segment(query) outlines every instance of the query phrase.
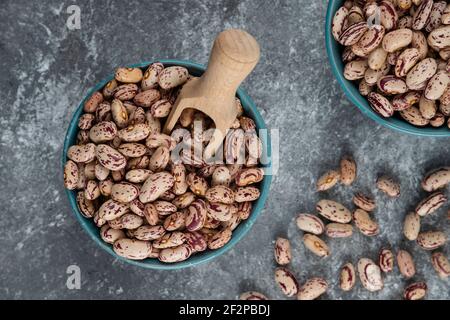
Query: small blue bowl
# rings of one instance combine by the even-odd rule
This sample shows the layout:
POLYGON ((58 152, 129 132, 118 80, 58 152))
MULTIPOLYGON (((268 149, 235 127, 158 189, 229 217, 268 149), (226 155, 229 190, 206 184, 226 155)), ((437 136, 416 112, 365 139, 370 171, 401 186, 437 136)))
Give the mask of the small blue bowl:
MULTIPOLYGON (((84 218, 79 211, 76 202, 76 191, 66 190, 72 210, 82 226, 94 241, 102 248, 116 258, 134 265, 149 269, 166 270, 171 270, 194 266, 210 261, 228 251, 245 236, 263 210, 265 202, 268 197, 272 175, 266 175, 260 185, 261 195, 259 199, 253 203, 253 210, 248 220, 244 221, 234 230, 232 239, 223 247, 217 250, 211 251, 207 251, 194 255, 185 261, 173 264, 165 264, 156 259, 148 259, 141 261, 136 261, 125 259, 117 255, 113 250, 111 245, 107 244, 101 239, 98 228, 91 219, 84 218)), ((67 151, 70 146, 75 144, 78 131, 78 120, 82 113, 84 103, 91 94, 103 88, 106 83, 113 79, 112 75, 95 86, 81 102, 74 114, 69 126, 65 139, 62 158, 62 167, 67 160, 67 151)), ((254 120, 258 129, 267 129, 265 122, 251 99, 242 88, 238 88, 237 95, 241 101, 246 114, 254 120)), ((157 60, 167 66, 177 65, 186 67, 192 75, 199 76, 204 72, 205 68, 203 65, 187 61, 177 60, 157 60)), ((271 143, 269 134, 265 137, 261 137, 265 155, 271 160, 271 143)), ((146 62, 129 66, 134 67, 145 68, 153 62, 146 62)), ((264 166, 266 170, 271 170, 271 163, 270 161, 264 166)))
POLYGON ((419 136, 436 137, 450 137, 450 130, 445 126, 440 128, 426 127, 416 127, 410 124, 399 117, 395 116, 390 118, 384 118, 379 115, 371 108, 366 99, 359 92, 357 85, 353 82, 346 80, 343 75, 344 65, 341 59, 342 50, 343 48, 334 38, 331 31, 332 21, 335 13, 343 4, 345 0, 329 0, 327 11, 325 28, 326 46, 328 56, 334 75, 350 101, 361 110, 363 114, 374 120, 378 123, 384 126, 395 130, 401 132, 419 136))

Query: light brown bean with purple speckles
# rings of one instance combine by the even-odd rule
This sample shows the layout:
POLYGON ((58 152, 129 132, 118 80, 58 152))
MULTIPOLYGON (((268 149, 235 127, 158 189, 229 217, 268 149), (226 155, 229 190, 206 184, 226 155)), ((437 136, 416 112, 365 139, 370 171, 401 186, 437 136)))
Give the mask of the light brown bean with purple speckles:
POLYGON ((225 166, 218 166, 214 171, 212 175, 211 176, 211 184, 212 186, 221 185, 229 186, 231 182, 231 177, 230 170, 225 166))
POLYGON ((408 91, 408 89, 404 80, 393 75, 387 75, 379 78, 377 82, 377 86, 380 92, 384 94, 389 95, 402 94, 408 91))
POLYGON ((176 212, 177 211, 177 207, 173 204, 168 201, 160 200, 153 202, 154 205, 156 209, 160 214, 161 215, 165 215, 176 212))
POLYGON ((229 221, 232 217, 232 213, 230 209, 232 207, 229 205, 215 202, 211 202, 207 201, 206 204, 207 213, 208 217, 209 217, 215 220, 223 222, 229 221))
POLYGON ((328 287, 328 285, 327 281, 321 278, 312 278, 308 280, 301 286, 297 295, 297 299, 300 300, 314 300, 318 298, 327 291, 328 287))
POLYGON ((406 239, 412 241, 416 240, 419 234, 420 230, 421 222, 420 217, 417 213, 412 212, 408 214, 407 214, 404 221, 403 229, 403 233, 406 239))
POLYGON ((77 206, 80 212, 85 218, 92 218, 95 212, 95 208, 94 203, 90 200, 86 199, 84 191, 79 191, 77 194, 76 198, 77 206))
POLYGON ((132 183, 142 183, 144 182, 151 176, 152 172, 152 171, 145 169, 132 169, 127 172, 125 176, 125 179, 132 183))
POLYGON ((166 172, 160 172, 151 175, 146 181, 141 188, 139 198, 141 202, 145 203, 149 203, 154 201, 160 197, 165 192, 171 189, 174 183, 174 178, 170 173, 166 172))
POLYGON ((158 80, 159 86, 163 89, 167 90, 181 85, 185 83, 188 79, 189 74, 187 68, 176 66, 166 68, 160 72, 158 80))
POLYGON ((146 154, 147 150, 146 146, 138 143, 124 143, 119 146, 117 150, 127 157, 134 158, 140 157, 146 154))
POLYGON ((446 25, 436 29, 431 32, 430 33, 428 37, 428 44, 433 47, 435 48, 442 49, 446 47, 450 46, 450 26, 446 25))
POLYGON ((344 185, 348 186, 352 184, 355 180, 357 175, 357 167, 356 163, 352 157, 350 156, 346 156, 341 159, 340 164, 340 180, 344 185))
POLYGON ((141 81, 143 77, 142 69, 138 68, 125 68, 121 67, 116 70, 115 74, 115 78, 118 82, 127 83, 137 83, 141 81))
POLYGON ((395 52, 396 51, 402 48, 406 47, 411 43, 412 39, 412 31, 409 29, 403 28, 405 29, 399 29, 392 31, 391 31, 385 35, 382 42, 382 46, 385 51, 389 53, 395 52))
POLYGON ((352 263, 346 263, 342 268, 340 274, 339 284, 341 289, 344 291, 348 291, 352 290, 356 283, 356 272, 354 267, 352 263))
POLYGON ((333 18, 332 27, 332 34, 336 41, 339 41, 339 38, 341 34, 347 27, 348 22, 347 18, 348 14, 348 9, 344 7, 340 7, 336 12, 333 18))
POLYGON ((139 89, 137 85, 133 84, 125 84, 118 86, 114 91, 114 98, 119 99, 117 100, 123 101, 132 100, 136 95, 137 94, 139 89))
POLYGON ((129 116, 127 110, 122 101, 118 99, 114 99, 111 104, 111 114, 114 121, 116 125, 120 128, 124 128, 128 125, 129 121, 129 116))
POLYGON ((406 278, 411 278, 415 275, 416 271, 415 264, 413 259, 410 253, 405 250, 399 250, 397 254, 397 262, 399 269, 400 273, 406 278))
POLYGON ((415 11, 413 16, 413 20, 412 29, 416 30, 420 30, 424 28, 428 21, 432 10, 433 4, 433 0, 422 0, 420 4, 415 11))
POLYGON ((196 196, 191 192, 187 192, 183 194, 176 197, 172 202, 178 209, 184 209, 188 207, 196 198, 196 196))
POLYGON ((381 69, 386 62, 387 57, 387 53, 383 48, 379 47, 371 52, 368 57, 368 64, 369 68, 373 70, 377 70, 381 69))
POLYGON ((363 258, 358 261, 357 267, 360 280, 362 284, 368 291, 373 292, 380 291, 384 285, 379 266, 377 265, 371 260, 367 258, 363 258))
POLYGON ((207 212, 206 205, 205 201, 200 199, 196 199, 188 208, 187 214, 185 222, 187 230, 192 232, 197 231, 203 228, 205 224, 207 216, 207 212))
POLYGON ((395 68, 395 75, 398 77, 405 77, 413 66, 420 60, 420 53, 418 49, 414 48, 408 48, 403 51, 399 56, 396 61, 395 68))
POLYGON ((150 133, 150 129, 147 124, 138 124, 130 126, 129 126, 123 129, 118 132, 118 137, 122 140, 128 142, 137 142, 146 139, 150 133))
POLYGON ((330 223, 325 226, 325 233, 328 237, 333 238, 347 238, 352 236, 353 234, 353 226, 350 224, 332 223, 330 223))
MULTIPOLYGON (((195 173, 189 173, 186 178, 186 182, 190 189, 195 195, 200 196, 206 196, 207 199, 211 201, 206 195, 209 190, 207 189, 209 188, 208 183, 205 178, 204 178, 200 176, 195 173)), ((216 188, 218 187, 213 187, 216 188)))
POLYGON ((115 123, 110 121, 103 121, 94 125, 89 131, 89 139, 95 143, 104 143, 110 141, 111 141, 116 137, 117 133, 117 127, 115 123))
POLYGON ((113 182, 111 178, 107 178, 106 180, 102 181, 99 182, 99 187, 100 191, 103 196, 108 197, 111 195, 112 185, 113 187, 113 182))
MULTIPOLYGON (((205 114, 187 109, 172 136, 162 134, 163 118, 169 114, 183 83, 197 79, 188 74, 187 69, 177 66, 166 68, 160 63, 153 63, 143 75, 142 68, 120 68, 116 70, 115 78, 106 84, 102 90, 93 94, 85 103, 86 111, 79 119, 79 132, 77 136, 77 145, 69 148, 66 169, 65 185, 68 189, 81 191, 77 194, 77 202, 83 215, 94 220, 106 242, 114 245, 114 249, 118 255, 131 259, 159 258, 163 262, 172 263, 186 259, 193 253, 221 248, 231 240, 233 230, 252 214, 252 202, 260 197, 260 190, 255 185, 264 179, 264 170, 257 167, 263 150, 262 141, 258 138, 256 122, 245 114, 240 100, 236 97, 237 117, 232 127, 242 134, 239 151, 248 151, 248 157, 242 159, 245 169, 242 164, 218 165, 207 165, 204 160, 182 151, 179 159, 170 159, 170 151, 174 150, 179 142, 207 142, 207 135, 197 135, 190 126, 195 120, 200 121, 204 130, 215 127, 205 114)), ((356 21, 359 11, 355 9, 352 13, 356 21)))
POLYGON ((364 78, 365 73, 368 68, 368 63, 366 59, 362 60, 354 60, 346 64, 344 68, 344 77, 348 80, 356 80, 364 78))
POLYGON ((407 286, 404 291, 403 296, 405 300, 419 300, 424 298, 427 293, 428 288, 425 282, 416 282, 418 283, 414 283, 407 286))
POLYGON ((95 120, 95 116, 93 114, 85 113, 87 114, 83 114, 79 119, 78 123, 78 127, 82 130, 87 130, 91 129, 95 120))
POLYGON ((400 116, 405 120, 411 124, 419 127, 423 127, 428 125, 430 121, 421 114, 420 110, 416 107, 410 107, 410 108, 406 110, 400 111, 400 116))
POLYGON ((158 212, 155 207, 152 203, 147 203, 149 204, 144 205, 144 217, 149 225, 154 226, 158 224, 161 220, 159 216, 158 212))
POLYGON ((130 183, 126 182, 121 182, 114 184, 112 187, 111 194, 111 198, 116 201, 119 202, 124 203, 128 203, 136 199, 139 195, 139 188, 136 186, 130 183))
POLYGON ((359 192, 354 195, 352 200, 355 205, 360 208, 368 212, 375 210, 376 206, 375 200, 370 196, 364 194, 360 192, 359 192))
POLYGON ((171 171, 174 178, 174 184, 172 190, 175 194, 180 196, 186 193, 188 188, 189 188, 188 184, 186 182, 186 169, 184 165, 180 163, 181 164, 173 164, 171 168, 171 171))
POLYGON ((105 225, 101 227, 100 233, 102 240, 106 242, 107 243, 112 244, 116 241, 120 239, 126 238, 126 237, 125 233, 121 230, 116 229, 112 229, 109 225, 105 225))
POLYGON ((134 199, 129 203, 130 211, 139 216, 144 217, 144 215, 145 205, 137 199, 134 199))
POLYGON ((438 191, 430 195, 421 201, 417 206, 415 212, 420 216, 424 216, 429 215, 433 213, 444 205, 447 201, 447 199, 446 195, 442 192, 438 191))
POLYGON ((214 250, 218 249, 224 246, 231 240, 232 234, 232 230, 229 228, 224 228, 224 229, 218 232, 211 237, 208 242, 208 248, 214 250))
POLYGON ((384 193, 391 197, 395 198, 400 196, 400 184, 392 178, 388 176, 384 175, 378 178, 376 182, 377 188, 384 193))
POLYGON ((173 150, 174 149, 176 145, 176 141, 170 136, 160 133, 151 133, 147 138, 145 143, 147 147, 151 149, 155 149, 161 146, 163 146, 169 149, 169 150, 173 150))
POLYGON ((186 238, 186 243, 190 246, 193 252, 193 253, 202 252, 208 249, 207 241, 206 237, 200 232, 188 232, 184 234, 186 238))
POLYGON ((125 157, 118 151, 107 145, 101 144, 95 148, 95 154, 100 164, 104 167, 112 171, 118 171, 125 168, 127 162, 125 157))
POLYGON ((74 190, 77 188, 78 184, 79 177, 79 173, 77 164, 73 161, 72 160, 68 160, 65 165, 64 168, 64 182, 65 188, 70 190, 74 190))
POLYGON ((299 289, 299 285, 298 282, 292 272, 288 270, 289 269, 282 267, 280 267, 275 270, 275 281, 285 296, 291 297, 297 295, 299 289))
POLYGON ((160 72, 164 69, 164 65, 158 62, 157 62, 150 65, 144 74, 143 77, 141 84, 141 89, 145 91, 146 90, 153 89, 157 87, 158 85, 158 77, 160 72))
POLYGON ((235 193, 231 189, 227 187, 222 185, 218 185, 208 189, 205 195, 206 199, 210 202, 215 202, 227 204, 232 204, 235 200, 235 193))
POLYGON ((356 209, 353 214, 353 220, 356 226, 362 234, 363 234, 370 237, 378 235, 380 231, 380 228, 378 223, 371 219, 370 215, 365 211, 361 209, 356 209))
POLYGON ((431 260, 433 267, 441 279, 445 279, 449 277, 450 275, 450 263, 446 256, 441 252, 434 252, 431 257, 431 260))
POLYGON ((260 190, 255 187, 250 186, 246 187, 238 187, 234 193, 234 200, 239 203, 244 202, 254 201, 260 198, 260 190))
POLYGON ((85 164, 84 169, 84 174, 86 179, 89 180, 94 180, 95 178, 95 167, 96 163, 95 161, 91 161, 91 162, 85 164))
POLYGON ((87 163, 92 161, 95 157, 95 152, 96 148, 94 143, 89 143, 85 145, 74 145, 69 148, 67 152, 67 155, 69 159, 77 163, 87 163))
POLYGON ((428 173, 424 178, 421 183, 422 188, 426 191, 428 192, 432 192, 440 189, 445 187, 446 185, 450 184, 450 167, 443 167, 434 170, 428 173))
POLYGON ((186 238, 184 233, 176 231, 174 232, 167 233, 158 239, 154 241, 153 242, 153 246, 158 249, 160 249, 173 248, 183 244, 186 242, 186 238))
POLYGON ((84 189, 86 186, 87 179, 85 175, 85 164, 83 163, 79 163, 77 164, 78 170, 78 174, 79 176, 77 185, 77 189, 80 190, 84 189))
POLYGON ((102 204, 99 210, 99 217, 108 221, 113 220, 129 212, 129 208, 128 204, 120 203, 111 199, 102 204))
POLYGON ((420 233, 419 234, 416 241, 417 243, 422 249, 427 250, 434 250, 442 246, 444 246, 447 241, 447 237, 445 233, 441 231, 428 231, 420 233))
POLYGON ((188 259, 191 255, 193 251, 191 247, 186 244, 184 244, 174 248, 169 248, 161 250, 158 257, 161 262, 170 263, 174 263, 184 261, 188 259))
MULTIPOLYGON (((145 220, 141 217, 133 213, 127 213, 116 219, 117 226, 121 229, 135 230, 136 229, 143 225, 144 221, 145 220)), ((113 221, 109 221, 110 224, 113 221)))
POLYGON ((172 103, 169 101, 164 99, 158 101, 151 105, 151 113, 153 117, 158 118, 164 118, 168 116, 169 115, 172 108, 172 103))
POLYGON ((362 57, 366 57, 374 50, 380 45, 385 34, 385 28, 380 25, 374 25, 369 27, 369 28, 361 38, 358 42, 352 45, 352 51, 358 56, 362 57))
POLYGON ((147 241, 151 241, 159 239, 165 235, 166 231, 164 227, 160 225, 156 226, 144 225, 139 227, 135 230, 133 232, 134 237, 139 240, 147 241))
POLYGON ((186 219, 187 215, 183 212, 176 212, 171 214, 165 219, 163 224, 164 228, 168 231, 174 231, 183 229, 186 225, 186 219))
POLYGON ((348 223, 352 220, 352 215, 350 211, 346 207, 339 203, 331 200, 321 200, 317 203, 316 208, 319 214, 331 221, 341 223, 348 223))
POLYGON ((168 164, 170 159, 170 150, 162 146, 155 150, 150 159, 149 165, 149 169, 154 172, 156 172, 164 170, 168 164))
MULTIPOLYGON (((238 209, 237 213, 241 219, 242 220, 246 220, 250 217, 252 210, 253 207, 252 202, 248 201, 249 202, 242 202, 238 204, 238 209)), ((231 205, 230 208, 234 207, 236 205, 231 205)), ((230 211, 231 213, 231 208, 230 211)))
POLYGON ((392 272, 394 268, 394 255, 392 251, 390 249, 386 248, 382 248, 379 253, 379 255, 378 260, 380 269, 385 273, 392 272))
POLYGON ((125 239, 120 239, 115 242, 113 246, 113 249, 115 253, 124 258, 132 260, 142 260, 146 259, 150 255, 152 251, 152 247, 151 243, 147 241, 142 241, 133 239, 123 238, 125 239))
POLYGON ((310 233, 317 235, 319 235, 323 233, 325 229, 325 227, 321 219, 318 217, 314 215, 308 214, 299 214, 296 220, 297 227, 301 230, 305 232, 310 233))
POLYGON ((330 250, 327 244, 321 239, 315 235, 309 234, 305 234, 303 237, 303 242, 306 248, 316 255, 320 257, 326 257, 330 255, 330 250))
POLYGON ((98 186, 98 183, 94 180, 89 180, 86 185, 84 193, 85 193, 85 198, 88 200, 94 200, 101 196, 100 190, 98 186))
POLYGON ((426 58, 414 66, 408 73, 406 77, 406 84, 410 90, 421 90, 424 86, 423 84, 432 78, 435 74, 437 70, 437 64, 435 59, 431 58, 426 58))
POLYGON ((324 191, 328 190, 332 188, 339 182, 340 178, 340 173, 335 170, 330 170, 326 172, 325 172, 318 180, 316 184, 316 190, 319 191, 324 191))
POLYGON ((110 99, 113 95, 118 85, 117 81, 114 79, 113 79, 107 83, 103 89, 102 93, 105 98, 110 99))
POLYGON ((100 181, 103 181, 107 179, 109 175, 110 171, 110 170, 106 168, 102 165, 100 163, 96 163, 94 169, 95 178, 100 181))
POLYGON ((347 28, 341 33, 339 37, 339 41, 342 45, 349 46, 350 46, 356 43, 360 40, 367 30, 368 26, 366 22, 359 22, 352 25, 347 28))
POLYGON ((86 101, 84 105, 84 111, 90 113, 94 113, 96 110, 98 106, 103 100, 104 99, 102 94, 99 92, 94 92, 86 101))
POLYGON ((447 87, 450 82, 450 78, 446 70, 439 70, 428 82, 426 89, 425 87, 424 95, 427 99, 432 100, 438 100, 444 93, 447 87))
POLYGON ((368 94, 367 98, 369 103, 373 110, 382 116, 386 118, 393 116, 394 112, 394 108, 391 103, 387 98, 380 94, 375 92, 372 92, 368 94))
POLYGON ((145 91, 140 92, 134 97, 133 101, 136 105, 144 108, 148 108, 150 107, 161 98, 161 94, 160 94, 159 90, 154 89, 150 89, 145 91))
POLYGON ((278 265, 286 265, 290 263, 292 259, 292 256, 290 243, 288 239, 282 238, 280 237, 276 239, 274 251, 275 261, 276 261, 278 265))

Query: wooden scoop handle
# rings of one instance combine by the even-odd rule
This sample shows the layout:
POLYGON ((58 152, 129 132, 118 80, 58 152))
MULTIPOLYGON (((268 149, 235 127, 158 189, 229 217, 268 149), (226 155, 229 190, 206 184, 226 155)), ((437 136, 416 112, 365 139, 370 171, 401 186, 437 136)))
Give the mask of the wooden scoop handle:
POLYGON ((204 74, 201 77, 198 89, 201 96, 228 100, 236 95, 236 90, 254 68, 258 62, 260 57, 260 48, 255 38, 243 30, 235 29, 230 29, 220 33, 215 40, 210 56, 208 67, 204 74))

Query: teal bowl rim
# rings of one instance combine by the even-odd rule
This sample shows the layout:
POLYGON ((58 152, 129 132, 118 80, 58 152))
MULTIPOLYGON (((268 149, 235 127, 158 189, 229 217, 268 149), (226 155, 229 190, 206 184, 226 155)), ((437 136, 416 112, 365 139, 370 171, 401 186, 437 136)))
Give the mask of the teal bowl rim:
POLYGON ((344 0, 329 0, 326 17, 325 30, 325 34, 326 48, 329 62, 333 73, 348 99, 364 114, 376 122, 384 126, 399 132, 406 133, 413 135, 425 137, 450 137, 450 130, 445 126, 440 128, 426 127, 416 127, 403 120, 394 117, 392 118, 384 118, 377 114, 369 105, 367 101, 359 92, 355 84, 345 79, 343 75, 343 64, 341 60, 340 48, 340 44, 337 43, 332 35, 331 30, 332 21, 335 13, 344 0))
MULTIPOLYGON (((204 252, 193 256, 185 261, 172 264, 165 264, 156 259, 148 259, 140 261, 129 260, 119 256, 114 252, 111 245, 105 243, 100 237, 99 232, 99 228, 89 219, 84 218, 79 211, 76 202, 76 191, 65 190, 69 199, 72 211, 84 229, 94 241, 98 245, 114 257, 130 264, 148 269, 161 270, 175 270, 194 266, 208 262, 227 252, 235 245, 246 235, 262 212, 265 203, 269 194, 272 175, 266 175, 260 185, 261 194, 259 199, 253 203, 252 213, 248 219, 244 221, 234 230, 232 239, 223 247, 217 250, 204 252)), ((62 171, 67 160, 67 150, 75 142, 78 131, 78 120, 82 113, 84 103, 89 96, 96 91, 100 90, 106 83, 113 79, 113 75, 111 75, 92 88, 81 102, 72 117, 65 137, 62 158, 62 171)), ((239 88, 237 91, 237 95, 241 100, 244 109, 247 114, 254 119, 258 129, 268 129, 255 104, 243 89, 239 88)), ((198 75, 204 72, 206 66, 189 61, 172 59, 162 59, 148 62, 144 62, 131 65, 129 66, 143 68, 156 61, 160 62, 166 65, 179 65, 188 68, 194 75, 198 75)), ((270 160, 271 154, 271 144, 270 133, 268 132, 267 137, 262 137, 263 149, 270 160)), ((267 165, 263 166, 267 171, 271 169, 272 164, 270 161, 267 165)))

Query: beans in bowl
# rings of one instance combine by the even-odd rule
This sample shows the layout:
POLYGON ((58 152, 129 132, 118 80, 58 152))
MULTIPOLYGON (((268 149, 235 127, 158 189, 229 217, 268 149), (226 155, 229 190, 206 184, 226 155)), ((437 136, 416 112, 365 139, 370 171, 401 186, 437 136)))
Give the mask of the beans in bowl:
POLYGON ((183 85, 193 78, 185 67, 177 66, 165 66, 160 63, 152 63, 144 73, 140 68, 118 68, 113 79, 100 91, 93 93, 84 103, 84 112, 79 119, 77 141, 68 150, 64 173, 64 184, 67 189, 77 191, 76 199, 79 211, 85 218, 90 219, 97 225, 102 239, 113 246, 113 250, 120 256, 134 261, 155 258, 165 263, 174 263, 182 261, 197 253, 221 248, 230 241, 233 232, 239 224, 250 216, 253 202, 260 197, 259 183, 264 178, 264 171, 260 165, 262 146, 253 120, 245 115, 240 101, 236 97, 236 107, 239 113, 223 144, 223 159, 215 157, 216 162, 207 161, 202 156, 201 149, 207 145, 214 129, 214 123, 203 113, 190 109, 184 111, 171 135, 164 134, 161 129, 183 85))
POLYGON ((356 0, 354 1, 345 1, 342 7, 338 9, 333 18, 332 33, 335 39, 344 47, 342 59, 345 64, 344 77, 348 80, 358 82, 360 94, 366 97, 371 107, 382 117, 388 118, 397 114, 403 119, 413 125, 420 127, 430 126, 435 127, 450 126, 450 61, 450 5, 445 1, 421 0, 395 0, 388 1, 356 0))

